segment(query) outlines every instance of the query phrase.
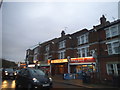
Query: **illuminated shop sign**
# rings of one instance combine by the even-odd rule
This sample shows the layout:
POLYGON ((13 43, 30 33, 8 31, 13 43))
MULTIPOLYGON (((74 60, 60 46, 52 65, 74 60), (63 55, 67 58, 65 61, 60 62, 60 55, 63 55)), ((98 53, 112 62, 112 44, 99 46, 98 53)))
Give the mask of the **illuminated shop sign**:
POLYGON ((80 63, 91 62, 95 62, 95 58, 91 57, 86 57, 82 58, 71 58, 70 63, 80 63))
POLYGON ((51 60, 51 63, 64 63, 69 61, 66 59, 58 59, 56 60, 51 60))
MULTIPOLYGON (((91 57, 83 57, 81 58, 71 58, 69 61, 70 63, 82 63, 91 62, 95 62, 95 58, 91 57)), ((63 63, 68 62, 68 60, 69 59, 58 59, 56 60, 51 60, 51 63, 63 63)), ((48 63, 50 63, 50 60, 48 60, 48 63)))

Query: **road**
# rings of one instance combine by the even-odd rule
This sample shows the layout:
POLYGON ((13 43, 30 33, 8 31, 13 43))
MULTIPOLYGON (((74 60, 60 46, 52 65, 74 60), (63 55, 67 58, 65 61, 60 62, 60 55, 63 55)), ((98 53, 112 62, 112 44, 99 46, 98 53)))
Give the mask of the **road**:
MULTIPOLYGON (((2 90, 7 90, 8 88, 12 88, 12 90, 15 90, 15 80, 4 80, 3 79, 2 84, 1 88, 2 86, 2 90)), ((53 82, 53 88, 64 88, 61 90, 68 88, 83 88, 81 87, 75 86, 62 83, 53 82)))

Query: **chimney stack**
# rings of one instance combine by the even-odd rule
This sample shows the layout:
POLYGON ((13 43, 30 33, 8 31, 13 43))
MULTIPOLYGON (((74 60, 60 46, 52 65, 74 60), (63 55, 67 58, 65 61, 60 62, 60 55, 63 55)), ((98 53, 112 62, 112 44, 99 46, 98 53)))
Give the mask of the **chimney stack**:
POLYGON ((100 23, 101 25, 105 25, 106 21, 106 19, 104 15, 102 15, 102 17, 100 19, 100 23))
POLYGON ((65 31, 62 31, 61 33, 61 37, 65 36, 65 31))

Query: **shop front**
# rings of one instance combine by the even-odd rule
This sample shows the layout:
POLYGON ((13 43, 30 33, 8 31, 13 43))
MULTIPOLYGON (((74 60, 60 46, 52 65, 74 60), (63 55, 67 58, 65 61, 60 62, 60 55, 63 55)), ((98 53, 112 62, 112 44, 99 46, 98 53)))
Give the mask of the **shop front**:
POLYGON ((70 61, 70 67, 71 71, 70 69, 71 73, 78 73, 82 71, 96 72, 94 71, 96 71, 96 67, 95 58, 91 57, 86 57, 82 58, 72 58, 70 61))
POLYGON ((96 63, 95 62, 95 58, 91 57, 84 57, 82 58, 72 58, 68 60, 69 59, 61 59, 55 60, 51 60, 50 67, 51 65, 51 74, 55 75, 58 74, 73 73, 78 73, 84 70, 84 71, 95 72, 96 68, 95 70, 96 63))
POLYGON ((59 59, 57 60, 51 60, 51 74, 54 75, 60 75, 66 73, 68 73, 68 69, 67 71, 68 67, 67 68, 68 64, 67 61, 68 63, 67 59, 59 59))

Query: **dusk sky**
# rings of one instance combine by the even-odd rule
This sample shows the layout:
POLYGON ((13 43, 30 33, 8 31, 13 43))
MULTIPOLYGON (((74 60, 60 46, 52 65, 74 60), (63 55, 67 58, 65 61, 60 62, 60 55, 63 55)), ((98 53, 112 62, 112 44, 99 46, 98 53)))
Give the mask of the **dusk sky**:
POLYGON ((2 58, 18 62, 18 61, 22 61, 26 58, 25 57, 26 50, 34 46, 40 42, 41 43, 50 40, 54 38, 60 37, 61 31, 64 30, 64 27, 68 27, 65 29, 66 34, 71 34, 78 31, 83 29, 86 28, 89 30, 95 25, 97 25, 101 22, 99 22, 100 17, 104 14, 108 21, 112 22, 113 21, 118 19, 118 2, 4 2, 2 6, 2 58))

